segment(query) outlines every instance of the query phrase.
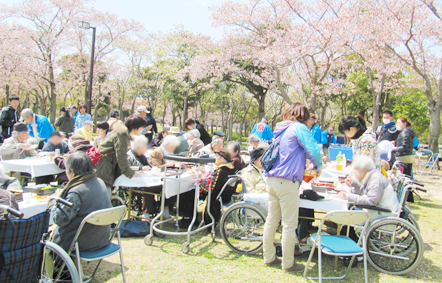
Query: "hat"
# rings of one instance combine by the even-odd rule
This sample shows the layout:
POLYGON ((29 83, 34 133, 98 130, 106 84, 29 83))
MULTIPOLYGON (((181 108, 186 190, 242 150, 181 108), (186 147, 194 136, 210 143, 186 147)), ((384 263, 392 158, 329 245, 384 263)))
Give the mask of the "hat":
POLYGON ((88 124, 94 126, 93 122, 89 120, 87 120, 87 122, 86 120, 84 124, 88 124))
POLYGON ((31 109, 27 108, 26 108, 22 110, 21 113, 21 120, 23 120, 28 117, 28 116, 33 114, 33 111, 31 109))
POLYGON ((53 131, 52 133, 51 131, 50 137, 56 136, 61 137, 62 137, 62 135, 60 131, 53 131))
POLYGON ((225 137, 225 133, 221 131, 216 131, 215 130, 214 135, 221 137, 225 137))
POLYGON ((334 131, 335 129, 335 127, 334 126, 330 126, 329 129, 330 130, 334 131))
POLYGON ((13 132, 19 133, 23 132, 27 132, 28 130, 27 124, 22 122, 18 122, 20 123, 15 123, 13 128, 13 132))
POLYGON ((141 112, 150 113, 150 110, 149 112, 145 106, 139 106, 137 109, 138 112, 141 112))
POLYGON ((231 162, 231 156, 229 152, 225 148, 221 148, 221 149, 215 152, 217 154, 224 158, 227 162, 231 162))
POLYGON ((72 105, 71 107, 70 105, 70 109, 77 109, 77 106, 76 105, 72 105))
POLYGON ((305 190, 304 189, 303 194, 300 195, 300 198, 309 200, 316 201, 320 199, 323 199, 324 197, 317 194, 315 191, 311 190, 305 190))
POLYGON ((16 95, 13 95, 9 96, 9 100, 8 98, 9 101, 16 100, 20 100, 18 96, 16 95))
POLYGON ((167 132, 170 134, 180 134, 181 132, 179 127, 170 127, 170 130, 167 132))
POLYGON ((250 163, 252 163, 258 159, 260 156, 261 158, 264 152, 264 149, 259 147, 255 149, 250 152, 250 163))

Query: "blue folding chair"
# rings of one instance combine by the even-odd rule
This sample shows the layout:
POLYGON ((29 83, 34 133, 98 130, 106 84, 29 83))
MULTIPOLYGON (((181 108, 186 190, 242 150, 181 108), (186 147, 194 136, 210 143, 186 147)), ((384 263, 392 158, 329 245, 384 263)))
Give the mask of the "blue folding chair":
POLYGON ((430 175, 435 167, 437 171, 437 167, 439 159, 439 153, 434 153, 429 157, 428 161, 422 162, 420 165, 420 171, 421 175, 430 175), (430 170, 427 172, 423 172, 428 169, 430 170))
POLYGON ((356 255, 357 256, 363 255, 364 259, 364 268, 365 282, 368 282, 367 261, 367 252, 365 232, 369 222, 370 214, 365 211, 358 211, 352 210, 350 211, 331 211, 324 216, 318 228, 318 234, 311 237, 314 242, 304 272, 304 277, 307 276, 308 267, 314 253, 316 245, 318 248, 318 255, 319 277, 310 277, 307 279, 312 279, 322 281, 322 279, 343 279, 348 275, 356 255), (333 256, 352 257, 346 273, 340 277, 322 277, 322 253, 333 256), (333 222, 337 224, 351 226, 357 226, 359 230, 363 226, 361 235, 357 243, 348 237, 350 229, 347 229, 347 236, 341 235, 320 235, 325 221, 333 222))
POLYGON ((89 215, 84 218, 77 231, 69 250, 69 254, 74 257, 76 257, 78 270, 79 268, 80 281, 83 282, 83 272, 81 261, 92 261, 99 260, 99 261, 91 277, 84 282, 90 282, 93 278, 103 258, 108 257, 119 252, 120 256, 122 274, 123 278, 123 282, 126 282, 126 278, 125 274, 123 256, 121 245, 120 234, 119 227, 127 211, 126 206, 120 206, 107 209, 98 210, 89 214, 89 215), (112 240, 116 232, 117 234, 118 244, 111 243, 107 246, 97 250, 89 251, 81 251, 81 248, 78 243, 78 239, 85 224, 91 225, 104 226, 113 224, 117 223, 115 228, 111 234, 110 240, 112 240))

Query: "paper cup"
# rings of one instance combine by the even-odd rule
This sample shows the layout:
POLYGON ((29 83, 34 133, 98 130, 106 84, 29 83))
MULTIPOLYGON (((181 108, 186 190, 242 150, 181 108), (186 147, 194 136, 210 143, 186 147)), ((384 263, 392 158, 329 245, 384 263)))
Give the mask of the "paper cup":
POLYGON ((24 193, 22 194, 23 200, 23 201, 26 205, 27 204, 31 203, 32 193, 24 193))

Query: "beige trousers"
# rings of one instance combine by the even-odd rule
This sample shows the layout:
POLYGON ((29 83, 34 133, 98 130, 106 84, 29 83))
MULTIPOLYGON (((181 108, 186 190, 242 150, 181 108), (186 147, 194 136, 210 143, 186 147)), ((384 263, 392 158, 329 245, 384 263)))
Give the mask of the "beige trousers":
POLYGON ((263 248, 264 262, 269 263, 275 259, 276 250, 274 244, 274 240, 276 231, 282 217, 282 224, 283 228, 282 237, 282 255, 283 253, 282 266, 283 269, 288 269, 292 267, 294 263, 294 251, 297 240, 296 231, 298 225, 299 203, 299 189, 300 183, 287 180, 280 178, 269 177, 267 180, 267 187, 269 196, 268 205, 268 214, 264 228, 263 248))

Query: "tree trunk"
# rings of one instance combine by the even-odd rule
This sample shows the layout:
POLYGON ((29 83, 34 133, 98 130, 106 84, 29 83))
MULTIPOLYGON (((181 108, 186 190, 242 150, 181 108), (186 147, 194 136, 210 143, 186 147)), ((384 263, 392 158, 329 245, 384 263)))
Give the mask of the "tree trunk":
POLYGON ((165 119, 167 108, 167 104, 165 104, 163 112, 162 121, 163 119, 163 125, 166 124, 165 119))
POLYGON ((181 123, 179 124, 183 126, 182 127, 182 129, 185 129, 185 127, 184 123, 187 120, 188 116, 188 103, 189 95, 189 91, 186 91, 184 98, 183 112, 183 116, 182 123, 183 121, 182 125, 181 123))
POLYGON ((325 130, 326 126, 325 119, 326 112, 327 110, 328 102, 326 99, 322 105, 320 120, 321 129, 324 130, 325 130))
POLYGON ((375 131, 379 123, 380 112, 382 96, 383 89, 385 81, 385 75, 383 72, 381 75, 381 84, 378 91, 377 92, 374 88, 374 82, 372 72, 370 68, 367 69, 369 76, 369 81, 371 89, 372 96, 373 98, 373 128, 375 131))
POLYGON ((6 84, 5 87, 5 99, 3 104, 2 107, 8 105, 9 95, 10 88, 9 84, 6 84))
POLYGON ((442 78, 438 78, 439 85, 437 91, 437 95, 436 102, 433 98, 433 95, 431 83, 428 77, 425 74, 424 79, 425 85, 425 89, 430 116, 429 140, 429 144, 430 150, 435 153, 439 153, 439 146, 438 142, 439 134, 440 120, 442 100, 442 88, 441 84, 442 82, 442 78))
POLYGON ((266 91, 260 91, 260 92, 255 94, 254 96, 258 103, 258 120, 260 121, 265 114, 265 105, 266 91))
POLYGON ((53 125, 55 123, 56 115, 56 98, 57 98, 56 94, 56 90, 54 73, 52 61, 52 56, 53 55, 49 54, 49 65, 50 85, 50 97, 49 95, 50 103, 50 121, 53 125))

